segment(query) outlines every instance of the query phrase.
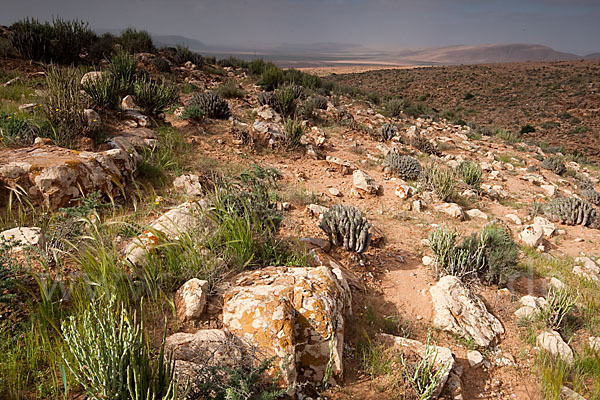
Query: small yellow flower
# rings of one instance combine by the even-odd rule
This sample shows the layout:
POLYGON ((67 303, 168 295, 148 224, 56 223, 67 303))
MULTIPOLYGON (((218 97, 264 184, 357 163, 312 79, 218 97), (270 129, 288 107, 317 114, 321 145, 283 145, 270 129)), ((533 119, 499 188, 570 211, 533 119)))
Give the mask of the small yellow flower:
POLYGON ((127 322, 128 320, 126 315, 124 315, 124 321, 127 322))
POLYGON ((56 108, 56 111, 60 111, 60 109, 58 108, 56 108))
POLYGON ((13 116, 8 116, 7 119, 11 119, 12 117, 13 116))
POLYGON ((9 240, 13 238, 14 237, 10 235, 5 238, 8 240, 9 240))

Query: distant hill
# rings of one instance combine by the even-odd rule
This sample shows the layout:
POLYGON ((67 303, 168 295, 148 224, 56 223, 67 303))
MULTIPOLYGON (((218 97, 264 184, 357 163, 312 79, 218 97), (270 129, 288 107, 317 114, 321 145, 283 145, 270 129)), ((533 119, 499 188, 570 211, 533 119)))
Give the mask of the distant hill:
POLYGON ((471 46, 461 45, 410 52, 404 52, 399 55, 399 62, 405 63, 409 62, 445 64, 472 64, 506 62, 545 61, 561 61, 582 59, 582 57, 575 54, 560 52, 546 46, 534 44, 490 44, 488 45, 479 45, 471 46))
POLYGON ((585 56, 584 55, 584 59, 589 60, 595 60, 600 59, 600 53, 592 53, 585 56))

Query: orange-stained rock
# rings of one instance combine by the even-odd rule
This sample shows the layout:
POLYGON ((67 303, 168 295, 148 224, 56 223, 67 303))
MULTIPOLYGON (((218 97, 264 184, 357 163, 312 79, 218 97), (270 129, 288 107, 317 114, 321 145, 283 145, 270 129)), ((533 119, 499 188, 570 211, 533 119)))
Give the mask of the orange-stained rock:
POLYGON ((272 267, 242 274, 234 287, 224 295, 223 324, 231 332, 265 352, 267 356, 274 356, 281 369, 281 377, 284 384, 292 384, 296 382, 322 382, 329 363, 332 370, 332 378, 341 378, 343 371, 342 358, 344 338, 344 315, 351 312, 351 294, 347 283, 340 269, 327 266, 310 268, 272 267))
MULTIPOLYGON (((120 190, 134 170, 135 164, 129 153, 119 149, 115 149, 102 152, 80 152, 54 146, 41 145, 37 146, 0 151, 0 187, 22 188, 34 203, 46 205, 53 209, 69 206, 72 200, 97 191, 114 196, 118 195, 120 190)), ((0 198, 0 204, 5 199, 0 198)))

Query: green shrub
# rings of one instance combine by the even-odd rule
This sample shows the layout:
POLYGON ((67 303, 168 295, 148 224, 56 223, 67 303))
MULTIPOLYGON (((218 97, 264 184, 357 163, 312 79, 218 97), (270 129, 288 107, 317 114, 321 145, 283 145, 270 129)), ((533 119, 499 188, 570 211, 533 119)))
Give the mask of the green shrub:
POLYGON ((222 67, 227 67, 235 69, 246 68, 248 67, 248 62, 239 58, 238 58, 231 56, 229 57, 224 59, 218 60, 217 64, 222 67))
POLYGON ((505 129, 497 129, 495 133, 495 137, 496 136, 508 143, 512 144, 517 143, 521 141, 521 137, 519 134, 509 131, 505 129))
POLYGON ((471 161, 464 161, 459 165, 458 170, 459 175, 464 182, 468 185, 477 190, 479 190, 481 183, 482 175, 482 171, 478 164, 471 161))
POLYGON ((131 54, 140 53, 154 53, 156 49, 155 48, 152 39, 150 35, 147 31, 143 30, 138 31, 134 28, 127 28, 121 32, 120 38, 120 42, 123 49, 127 52, 131 54))
POLYGON ((398 99, 391 99, 385 103, 384 110, 385 114, 389 117, 397 117, 401 115, 405 105, 405 101, 398 99))
POLYGON ((523 134, 532 133, 536 131, 535 127, 534 127, 531 125, 527 124, 527 125, 522 126, 520 130, 520 134, 522 135, 523 134))
POLYGON ((32 60, 68 64, 81 62, 80 54, 84 53, 97 38, 96 34, 90 29, 88 23, 77 19, 71 20, 53 19, 52 23, 47 22, 42 23, 35 19, 26 18, 11 25, 11 43, 21 56, 32 60))
POLYGON ((177 45, 176 52, 173 58, 174 63, 178 65, 182 65, 189 61, 190 62, 200 69, 204 64, 204 59, 200 54, 190 51, 188 47, 181 45, 177 45))
POLYGON ((322 110, 326 110, 328 107, 328 103, 327 98, 326 98, 322 96, 315 96, 310 99, 313 101, 313 102, 316 109, 322 110))
POLYGON ((403 179, 408 180, 417 180, 422 172, 422 168, 418 160, 410 156, 406 155, 401 155, 396 152, 390 151, 386 156, 384 162, 384 166, 390 167, 392 171, 397 174, 403 179))
POLYGON ((148 339, 145 334, 143 324, 138 324, 135 317, 130 317, 123 306, 115 306, 112 301, 108 306, 95 301, 78 319, 71 317, 61 325, 66 347, 64 362, 76 381, 83 389, 88 397, 94 399, 113 399, 117 400, 142 399, 151 399, 174 400, 178 398, 178 385, 173 376, 174 362, 171 356, 165 361, 164 348, 164 338, 158 358, 153 359, 148 339))
POLYGON ((110 59, 116 52, 117 45, 119 44, 119 39, 115 36, 109 33, 105 33, 90 45, 88 52, 87 59, 91 64, 97 64, 104 59, 110 59))
POLYGON ((257 95, 257 100, 260 106, 268 105, 273 108, 277 107, 276 106, 276 98, 273 92, 263 92, 265 91, 261 92, 257 95))
POLYGON ((540 318, 545 324, 548 329, 557 330, 561 328, 563 320, 574 307, 575 307, 577 300, 567 289, 556 289, 555 287, 551 287, 548 293, 547 300, 548 303, 546 308, 541 309, 540 318))
POLYGON ((436 265, 439 274, 456 276, 463 280, 470 280, 478 277, 489 283, 504 285, 515 274, 519 253, 519 248, 505 228, 495 224, 487 224, 480 233, 476 233, 464 239, 460 245, 458 243, 459 233, 444 226, 431 232, 429 236, 430 247, 436 258, 436 265))
POLYGON ((290 149, 294 149, 301 146, 301 139, 304 134, 304 127, 302 126, 302 122, 296 119, 291 119, 291 118, 286 121, 285 126, 285 136, 284 143, 286 147, 290 149))
POLYGON ((47 69, 46 81, 48 89, 44 101, 44 105, 41 109, 43 115, 54 128, 52 138, 55 144, 68 147, 73 145, 76 138, 89 133, 87 122, 83 112, 86 107, 85 101, 80 91, 80 85, 81 75, 78 69, 72 68, 61 68, 52 66, 47 69))
POLYGON ((264 71, 266 68, 268 64, 262 59, 255 59, 251 61, 250 61, 248 65, 248 69, 251 74, 256 75, 261 75, 264 71))
POLYGON ((190 120, 194 122, 201 122, 204 118, 205 114, 203 110, 197 106, 193 105, 185 107, 183 114, 181 115, 181 119, 188 120, 190 120))
POLYGON ((161 57, 157 57, 152 60, 153 67, 154 66, 155 67, 157 71, 163 73, 167 73, 171 72, 171 68, 169 62, 163 58, 161 57))
POLYGON ((87 93, 95 104, 101 107, 117 108, 120 102, 120 96, 124 89, 123 86, 123 82, 118 79, 111 73, 105 73, 95 79, 88 79, 82 86, 83 90, 87 93))
POLYGON ((455 194, 454 189, 456 185, 455 173, 451 169, 441 166, 439 163, 431 162, 424 168, 420 176, 420 186, 425 190, 432 190, 441 201, 447 202, 452 200, 455 194))
POLYGON ((5 241, 3 237, 0 240, 0 304, 5 304, 12 300, 14 296, 12 289, 15 283, 15 269, 14 260, 11 254, 13 247, 18 244, 5 241))
POLYGON ((413 137, 411 141, 411 145, 420 151, 427 154, 440 156, 440 152, 438 148, 434 145, 428 139, 418 134, 413 137))
POLYGON ((303 92, 302 87, 295 85, 289 85, 282 88, 277 89, 274 91, 275 107, 276 111, 277 111, 285 117, 293 117, 295 114, 299 98, 301 97, 303 92))
POLYGON ((558 175, 562 175, 566 173, 567 169, 561 157, 553 156, 554 157, 549 157, 544 160, 541 165, 542 168, 552 171, 558 175))
POLYGON ((475 97, 472 93, 468 92, 467 92, 464 97, 463 99, 468 101, 469 100, 473 99, 475 97))
POLYGON ((35 138, 38 134, 38 129, 31 120, 18 114, 5 112, 0 110, 0 146, 15 146, 28 145, 32 144, 35 138))
POLYGON ((137 79, 134 84, 134 94, 136 104, 141 107, 146 112, 152 115, 155 115, 161 112, 166 108, 173 105, 178 99, 178 91, 177 87, 169 85, 164 80, 160 83, 150 79, 142 78, 144 79, 137 79))
POLYGON ((207 93, 202 93, 194 95, 187 104, 187 106, 195 106, 202 110, 207 118, 222 119, 227 119, 231 114, 228 102, 216 93, 209 92, 207 93))
POLYGON ((268 64, 265 68, 262 73, 261 78, 257 84, 261 86, 268 91, 272 91, 281 85, 284 81, 284 77, 282 69, 273 64, 268 64))
POLYGON ((245 92, 239 88, 235 80, 231 80, 222 84, 217 88, 216 93, 220 96, 227 99, 236 98, 241 99, 245 97, 245 92))
POLYGON ((308 98, 310 99, 305 100, 297 110, 297 114, 303 119, 308 120, 312 120, 315 116, 315 112, 316 108, 315 103, 313 98, 308 98))
POLYGON ((135 80, 136 73, 137 69, 137 62, 134 57, 125 52, 119 52, 110 59, 109 69, 119 82, 120 81, 124 88, 128 89, 132 87, 135 80))

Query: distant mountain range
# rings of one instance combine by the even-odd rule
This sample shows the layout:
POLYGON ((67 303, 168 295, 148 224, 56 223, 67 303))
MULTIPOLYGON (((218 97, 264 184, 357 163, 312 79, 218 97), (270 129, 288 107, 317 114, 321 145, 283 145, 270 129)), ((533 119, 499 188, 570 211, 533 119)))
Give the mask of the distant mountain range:
MULTIPOLYGON (((506 44, 460 45, 436 48, 413 50, 400 50, 392 48, 378 49, 366 46, 347 43, 334 43, 326 42, 307 44, 288 43, 274 44, 241 44, 237 46, 213 46, 198 40, 176 35, 162 35, 152 34, 156 46, 174 47, 182 44, 202 54, 220 57, 234 56, 246 59, 261 57, 274 61, 286 66, 365 65, 376 64, 399 65, 475 64, 490 63, 538 61, 592 60, 600 58, 600 53, 594 53, 584 56, 557 51, 547 46, 536 44, 506 44)), ((119 34, 117 30, 100 30, 99 33, 109 32, 119 34)))

